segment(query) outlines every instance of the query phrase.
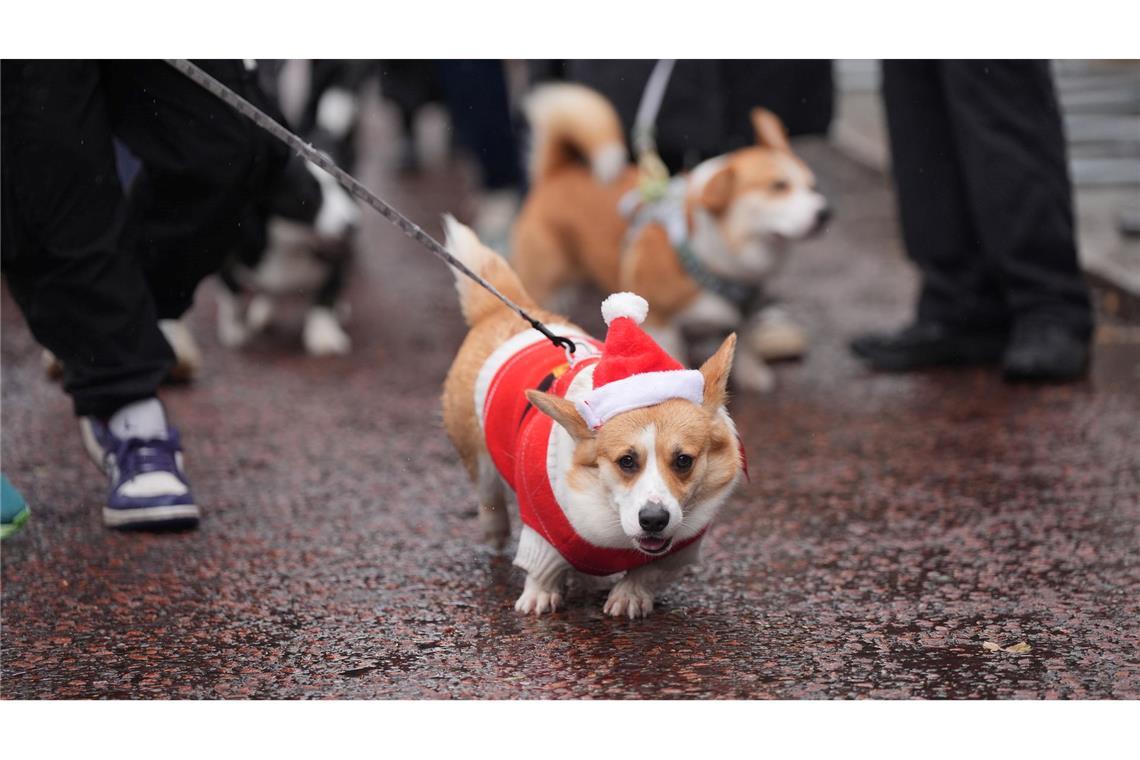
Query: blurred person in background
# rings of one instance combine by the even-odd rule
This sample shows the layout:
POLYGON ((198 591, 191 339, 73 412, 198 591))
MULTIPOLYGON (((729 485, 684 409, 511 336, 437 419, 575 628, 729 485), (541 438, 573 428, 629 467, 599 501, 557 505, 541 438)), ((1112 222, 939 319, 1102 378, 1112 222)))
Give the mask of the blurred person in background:
MULTIPOLYGON (((749 111, 758 105, 778 114, 790 136, 826 135, 832 121, 834 94, 831 62, 826 60, 678 60, 672 71, 655 124, 656 149, 672 174, 690 169, 704 160, 755 143, 749 111)), ((631 132, 643 91, 657 61, 653 60, 547 60, 529 62, 529 72, 532 85, 556 78, 575 81, 598 91, 614 104, 627 134, 631 132)))
MULTIPOLYGON (((178 320, 191 306, 197 284, 215 269, 236 243, 247 205, 275 179, 287 152, 245 118, 167 64, 157 61, 2 61, 2 76, 2 262, 8 285, 35 338, 61 361, 64 390, 70 395, 86 449, 110 480, 103 514, 105 525, 120 528, 196 525, 200 514, 182 465, 182 444, 156 393, 177 360, 159 325, 160 320, 178 320), (127 195, 117 174, 113 138, 120 140, 142 164, 127 195)), ((263 106, 253 65, 235 61, 201 62, 207 72, 248 99, 263 106)))
POLYGON ((442 84, 458 143, 470 152, 479 167, 479 188, 476 195, 473 225, 477 234, 484 243, 501 252, 506 253, 511 225, 518 210, 524 182, 516 119, 510 102, 505 62, 500 60, 448 60, 437 62, 437 71, 442 84))
POLYGON ((893 174, 905 248, 921 274, 921 288, 912 324, 897 331, 862 335, 851 342, 852 351, 874 370, 905 371, 934 366, 1001 363, 1007 379, 1064 381, 1080 377, 1088 370, 1093 319, 1089 294, 1078 264, 1072 196, 1061 117, 1049 64, 1045 61, 885 61, 882 88, 888 122, 893 174))

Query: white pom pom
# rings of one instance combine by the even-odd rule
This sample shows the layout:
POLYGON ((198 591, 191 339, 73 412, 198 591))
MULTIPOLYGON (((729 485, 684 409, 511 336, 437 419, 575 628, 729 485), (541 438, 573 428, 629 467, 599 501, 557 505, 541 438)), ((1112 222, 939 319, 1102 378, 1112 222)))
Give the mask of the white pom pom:
POLYGON ((607 326, 615 319, 621 317, 631 318, 635 323, 641 324, 648 314, 648 303, 643 297, 631 292, 622 292, 609 295, 603 302, 601 308, 603 318, 607 326))

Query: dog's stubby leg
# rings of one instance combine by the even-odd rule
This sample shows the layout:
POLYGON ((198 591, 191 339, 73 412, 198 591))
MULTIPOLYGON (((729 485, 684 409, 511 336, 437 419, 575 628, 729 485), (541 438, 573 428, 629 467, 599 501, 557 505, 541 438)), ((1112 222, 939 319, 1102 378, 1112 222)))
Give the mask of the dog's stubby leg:
POLYGON ((745 343, 759 356, 769 361, 801 358, 806 351, 807 340, 804 332, 780 306, 770 306, 760 311, 750 325, 745 343))
POLYGON ((736 350, 732 373, 733 382, 741 389, 747 391, 765 393, 772 391, 775 386, 775 375, 769 366, 752 350, 751 346, 742 345, 736 350))
POLYGON ((485 453, 479 454, 478 463, 477 492, 479 501, 478 516, 484 538, 495 550, 502 550, 510 536, 510 519, 508 511, 504 484, 489 455, 485 453))
POLYGON ((626 616, 632 619, 648 616, 653 611, 655 594, 682 574, 686 567, 699 561, 699 540, 674 554, 630 571, 623 577, 611 591, 603 607, 603 613, 616 617, 626 616))
POLYGON ((562 603, 562 586, 566 573, 572 568, 556 549, 532 529, 524 525, 521 532, 518 551, 514 561, 515 565, 527 571, 527 576, 523 592, 515 603, 515 610, 524 614, 554 612, 562 603))

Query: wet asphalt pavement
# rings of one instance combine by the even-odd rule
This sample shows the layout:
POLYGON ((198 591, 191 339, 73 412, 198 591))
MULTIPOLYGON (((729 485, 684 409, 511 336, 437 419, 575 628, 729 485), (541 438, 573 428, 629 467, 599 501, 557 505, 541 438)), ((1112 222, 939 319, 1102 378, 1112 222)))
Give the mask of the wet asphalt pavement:
MULTIPOLYGON (((1140 697, 1140 339, 1134 326, 1102 330, 1090 380, 1064 387, 1008 386, 989 370, 941 371, 902 376, 870 374, 846 353, 845 341, 863 329, 899 325, 908 315, 916 279, 902 261, 887 182, 817 143, 804 150, 836 204, 838 215, 826 237, 801 246, 776 288, 813 336, 807 360, 778 367, 778 390, 765 397, 738 396, 731 409, 745 440, 753 480, 739 489, 707 536, 703 564, 665 592, 649 620, 614 620, 601 615, 605 590, 577 588, 564 611, 538 620, 512 610, 523 576, 478 541, 473 492, 439 422, 439 386, 464 330, 447 269, 371 213, 351 290, 353 354, 340 360, 307 358, 294 331, 282 328, 241 353, 224 350, 213 335, 213 284, 202 287, 191 322, 206 354, 206 370, 194 386, 168 389, 163 398, 185 437, 187 466, 205 517, 197 532, 121 535, 100 526, 103 479, 83 455, 67 398, 42 376, 37 349, 6 290, 2 302, 3 469, 33 504, 30 524, 2 545, 2 696, 6 698, 451 698, 1140 697), (1031 647, 1022 654, 986 649, 984 642, 1031 647)), ((438 234, 438 213, 466 208, 465 177, 455 170, 398 182, 372 157, 363 179, 438 234)), ((574 317, 598 332, 597 296, 582 297, 574 317)))

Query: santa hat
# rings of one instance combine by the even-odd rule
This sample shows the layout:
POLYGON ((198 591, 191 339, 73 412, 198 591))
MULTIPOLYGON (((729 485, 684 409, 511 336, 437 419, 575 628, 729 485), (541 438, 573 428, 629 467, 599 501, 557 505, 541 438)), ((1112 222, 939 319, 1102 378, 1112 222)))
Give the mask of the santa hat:
POLYGON ((593 390, 575 402, 578 411, 591 429, 596 429, 612 417, 634 409, 651 406, 672 399, 684 399, 700 405, 703 399, 704 379, 698 370, 687 370, 660 347, 640 326, 648 312, 648 303, 635 293, 624 292, 611 295, 603 301, 601 309, 608 331, 602 355, 593 373, 593 390))

